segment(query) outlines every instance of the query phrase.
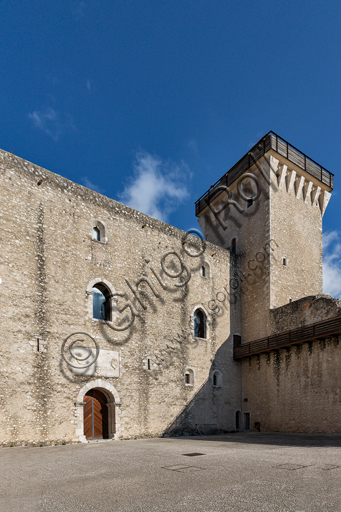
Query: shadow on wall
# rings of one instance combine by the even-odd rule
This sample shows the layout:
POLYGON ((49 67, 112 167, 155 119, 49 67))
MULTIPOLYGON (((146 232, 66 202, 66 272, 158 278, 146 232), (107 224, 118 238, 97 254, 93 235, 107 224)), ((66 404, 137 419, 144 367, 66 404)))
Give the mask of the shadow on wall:
MULTIPOLYGON (((240 292, 231 286, 233 279, 231 279, 229 293, 230 297, 230 335, 216 352, 211 364, 208 378, 173 421, 166 428, 163 436, 178 435, 205 435, 228 432, 236 432, 244 430, 250 430, 250 418, 248 413, 242 413, 241 378, 242 367, 241 362, 233 360, 233 339, 235 334, 241 334, 240 305, 240 292), (226 366, 226 361, 231 361, 228 371, 224 375, 220 370, 226 366)), ((235 252, 236 248, 231 251, 231 277, 238 276, 239 257, 235 252)))
MULTIPOLYGON (((217 351, 211 365, 208 379, 203 384, 182 410, 168 426, 163 433, 163 437, 178 435, 205 435, 236 431, 236 401, 235 394, 232 389, 233 385, 233 375, 238 373, 237 367, 235 372, 229 371, 230 383, 226 381, 227 377, 221 371, 224 362, 231 359, 232 351, 232 336, 230 336, 217 351)), ((239 366, 239 362, 233 362, 234 365, 239 366)), ((192 388, 188 386, 189 391, 192 388)))

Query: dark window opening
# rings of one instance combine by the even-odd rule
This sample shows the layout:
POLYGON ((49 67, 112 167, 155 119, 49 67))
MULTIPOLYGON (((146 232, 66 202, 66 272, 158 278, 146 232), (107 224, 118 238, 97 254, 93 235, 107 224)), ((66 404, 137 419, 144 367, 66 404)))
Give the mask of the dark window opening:
POLYGON ((246 412, 248 413, 244 413, 244 429, 246 430, 250 430, 250 413, 246 412))
POLYGON ((94 227, 93 230, 93 240, 100 241, 100 229, 98 227, 94 227))
POLYGON ((283 262, 283 266, 287 266, 287 258, 285 257, 283 257, 282 262, 283 262))
POLYGON ((237 334, 233 334, 233 346, 236 347, 240 346, 241 344, 241 336, 237 334))
POLYGON ((246 200, 246 207, 247 209, 251 207, 253 205, 253 201, 254 201, 251 197, 251 199, 246 200))
POLYGON ((201 269, 201 273, 202 277, 205 277, 206 273, 206 271, 205 266, 202 266, 201 269))
POLYGON ((193 386, 194 384, 194 373, 192 369, 187 369, 184 375, 185 381, 185 385, 189 385, 193 386))
POLYGON ((147 367, 149 371, 151 368, 151 361, 149 357, 147 360, 147 367))
POLYGON ((93 318, 107 321, 111 321, 111 316, 110 295, 109 290, 102 284, 97 284, 92 288, 93 300, 93 318))
POLYGON ((236 430, 240 430, 241 428, 241 413, 240 411, 236 411, 236 430))
POLYGON ((218 377, 216 373, 214 373, 213 376, 213 386, 217 386, 218 384, 218 377))
POLYGON ((233 238, 231 244, 231 250, 232 254, 236 254, 237 250, 237 245, 236 238, 233 238))
POLYGON ((204 312, 200 309, 197 309, 194 314, 194 336, 200 338, 206 338, 206 316, 204 312))

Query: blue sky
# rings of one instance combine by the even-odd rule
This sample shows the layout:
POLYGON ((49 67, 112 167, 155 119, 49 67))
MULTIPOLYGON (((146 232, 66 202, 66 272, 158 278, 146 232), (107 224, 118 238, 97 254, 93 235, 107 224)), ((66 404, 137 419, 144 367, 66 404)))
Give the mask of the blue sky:
POLYGON ((194 212, 194 201, 237 161, 264 133, 273 130, 335 174, 335 191, 324 218, 327 282, 334 295, 341 295, 340 185, 339 181, 341 98, 341 3, 336 1, 271 1, 178 0, 44 1, 2 1, 0 8, 1 69, 0 82, 0 147, 15 154, 115 199, 120 200, 183 229, 198 227, 194 212))

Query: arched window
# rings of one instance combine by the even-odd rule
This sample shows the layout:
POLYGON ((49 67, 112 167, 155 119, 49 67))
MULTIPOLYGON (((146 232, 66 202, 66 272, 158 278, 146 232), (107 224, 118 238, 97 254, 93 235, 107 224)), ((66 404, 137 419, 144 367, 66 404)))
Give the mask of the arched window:
POLYGON ((205 339, 207 335, 207 321, 205 313, 200 309, 197 309, 194 313, 194 336, 199 338, 203 338, 205 339))
POLYGON ((237 243, 236 238, 233 238, 231 242, 231 252, 232 254, 236 254, 237 250, 237 243))
POLYGON ((110 294, 108 290, 104 284, 98 283, 92 288, 93 302, 93 318, 107 321, 111 321, 111 313, 110 294))
POLYGON ((221 387, 222 379, 222 374, 219 370, 215 370, 212 374, 212 383, 213 387, 221 387))
POLYGON ((105 225, 100 221, 92 218, 91 223, 92 235, 92 240, 93 240, 100 242, 105 243, 107 242, 106 231, 105 225))
POLYGON ((192 369, 186 369, 184 376, 185 378, 185 385, 193 386, 194 384, 194 373, 192 369))

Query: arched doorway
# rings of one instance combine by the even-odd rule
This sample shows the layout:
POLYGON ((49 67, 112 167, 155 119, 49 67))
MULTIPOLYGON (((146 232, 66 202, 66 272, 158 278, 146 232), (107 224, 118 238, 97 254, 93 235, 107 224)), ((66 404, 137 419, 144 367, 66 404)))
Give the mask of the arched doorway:
MULTIPOLYGON (((76 436, 80 442, 86 443, 87 439, 85 434, 84 423, 85 416, 84 409, 88 402, 91 402, 86 397, 91 390, 99 392, 105 397, 108 414, 108 422, 107 431, 108 439, 116 439, 120 434, 119 410, 121 403, 117 390, 108 382, 101 379, 97 379, 87 383, 83 386, 81 388, 78 393, 76 403, 76 436)), ((91 428, 91 436, 92 434, 92 426, 91 428)))
POLYGON ((106 397, 99 389, 90 389, 84 397, 84 434, 87 440, 96 439, 109 439, 108 430, 108 408, 107 404, 108 402, 106 397))

